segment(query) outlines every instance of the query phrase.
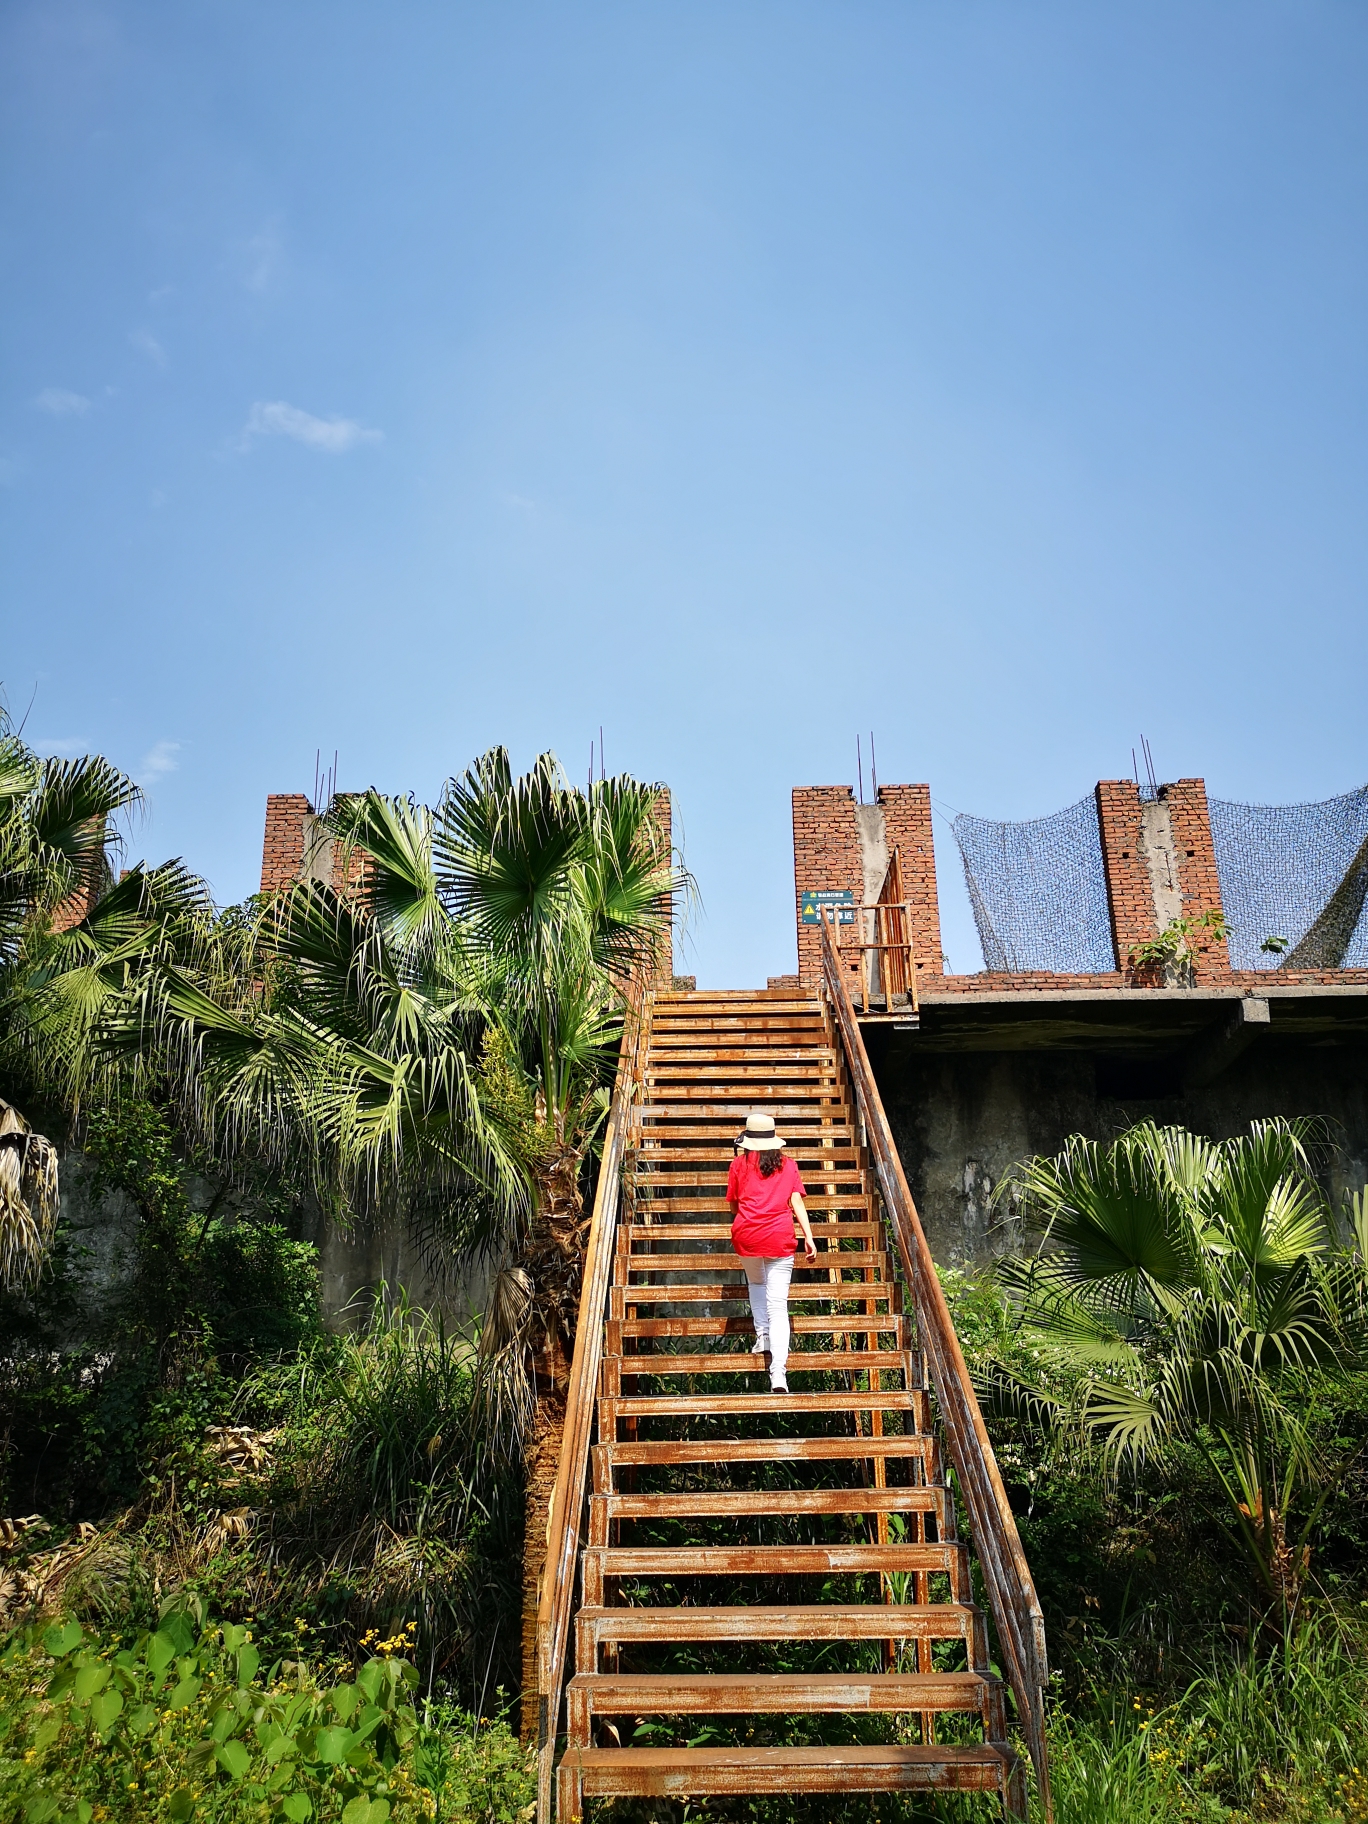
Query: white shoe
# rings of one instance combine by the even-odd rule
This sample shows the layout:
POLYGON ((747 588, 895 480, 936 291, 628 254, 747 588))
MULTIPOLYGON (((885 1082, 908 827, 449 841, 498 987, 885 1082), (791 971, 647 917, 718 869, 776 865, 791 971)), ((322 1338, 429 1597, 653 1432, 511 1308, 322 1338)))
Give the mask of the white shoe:
POLYGON ((767 1332, 757 1332, 756 1339, 751 1352, 761 1356, 770 1353, 769 1336, 767 1332))
POLYGON ((790 1391, 788 1387, 786 1379, 771 1380, 771 1391, 777 1393, 787 1393, 790 1391))

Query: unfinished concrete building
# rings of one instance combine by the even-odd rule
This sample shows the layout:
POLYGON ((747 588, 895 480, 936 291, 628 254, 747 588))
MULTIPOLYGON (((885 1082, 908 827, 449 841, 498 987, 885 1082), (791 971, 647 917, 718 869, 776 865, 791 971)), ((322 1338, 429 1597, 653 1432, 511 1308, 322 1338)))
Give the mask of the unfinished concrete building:
POLYGON ((835 923, 885 1106, 934 1251, 942 1263, 968 1264, 1015 1243, 1013 1207, 990 1200, 1006 1169, 1025 1155, 1055 1151, 1072 1132, 1103 1140, 1146 1116, 1226 1137, 1260 1116, 1319 1116, 1327 1125, 1326 1187, 1335 1201, 1365 1183, 1368 1144, 1368 788, 1319 804, 1275 808, 1209 801, 1201 778, 1144 790, 1132 780, 1101 781, 1088 797, 1049 818, 1014 824, 960 816, 954 828, 988 968, 976 975, 945 972, 928 785, 886 785, 865 805, 848 786, 799 788, 792 793, 798 978, 815 988, 820 976, 820 918, 835 923))
MULTIPOLYGON (((1259 1116, 1319 1116, 1327 1125, 1326 1187, 1336 1204, 1368 1174, 1368 788, 1317 804, 1267 808, 1209 800, 1201 778, 1144 789, 1131 780, 1111 780, 1052 817, 1013 824, 959 816, 954 831, 988 968, 976 974, 949 974, 944 964, 929 785, 885 785, 864 805, 850 786, 800 787, 792 793, 797 976, 770 978, 776 991, 819 984, 821 917, 830 919, 839 937, 883 1099, 935 1254, 943 1263, 968 1264, 1015 1244, 1015 1213, 991 1194, 1015 1160, 1058 1149, 1072 1132, 1104 1140, 1141 1117, 1181 1123, 1218 1137, 1235 1133, 1259 1116)), ((306 876, 341 886, 341 859, 304 794, 268 798, 261 887, 264 892, 306 876)), ((328 1242, 338 1286, 384 1275, 383 1247, 404 1249, 399 1238, 328 1242)), ((660 817, 668 841, 669 798, 662 794, 660 817)))

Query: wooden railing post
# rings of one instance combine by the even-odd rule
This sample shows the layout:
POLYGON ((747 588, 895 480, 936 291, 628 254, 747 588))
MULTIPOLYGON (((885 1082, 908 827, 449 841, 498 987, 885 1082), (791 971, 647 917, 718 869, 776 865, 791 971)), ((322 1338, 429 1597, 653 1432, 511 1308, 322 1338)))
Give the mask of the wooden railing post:
POLYGON ((884 1202, 915 1311, 921 1348, 929 1362, 948 1452, 960 1484, 989 1601, 1047 1820, 1053 1818, 1044 1712, 1048 1672, 1043 1616, 1008 1500, 949 1311, 891 1133, 833 942, 830 923, 822 918, 823 973, 884 1202))
POLYGON ((586 1250, 559 1465, 548 1521, 547 1548, 538 1615, 538 1769, 537 1824, 551 1824, 554 1759, 598 1387, 607 1299, 611 1280, 624 1158, 632 1119, 632 1105, 639 1082, 642 1034, 649 1021, 651 994, 642 987, 628 1006, 586 1250))

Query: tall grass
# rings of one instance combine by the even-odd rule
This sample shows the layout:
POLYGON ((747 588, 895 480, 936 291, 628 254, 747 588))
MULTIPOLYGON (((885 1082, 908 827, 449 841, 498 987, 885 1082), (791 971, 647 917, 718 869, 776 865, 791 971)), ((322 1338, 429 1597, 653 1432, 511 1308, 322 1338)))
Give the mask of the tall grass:
POLYGON ((1099 1697, 1083 1716, 1056 1715, 1052 1732, 1057 1824, 1197 1824, 1235 1816, 1362 1824, 1368 1813, 1368 1640, 1341 1627, 1324 1623, 1292 1631, 1269 1652, 1251 1652, 1215 1663, 1173 1704, 1156 1708, 1141 1695, 1099 1697))
POLYGON ((474 1352, 463 1335, 449 1333, 440 1315, 413 1310, 402 1295, 393 1305, 377 1300, 368 1324, 293 1364, 287 1374, 266 1369, 244 1388, 241 1403, 247 1412, 266 1404, 284 1422, 293 1442, 300 1496, 333 1536, 357 1527, 384 1526, 401 1533, 457 1532, 478 1505, 484 1453, 474 1427, 474 1352))
POLYGON ((402 1297, 394 1304, 377 1303, 368 1323, 291 1364, 262 1370, 243 1388, 239 1415, 270 1426, 276 1465, 259 1545, 266 1559, 256 1592, 257 1607, 290 1608, 354 1639, 413 1620, 419 1627, 418 1652, 427 1685, 439 1677, 456 1685, 477 1711, 514 1672, 518 1512, 516 1477, 483 1431, 473 1347, 436 1314, 414 1311, 402 1297))

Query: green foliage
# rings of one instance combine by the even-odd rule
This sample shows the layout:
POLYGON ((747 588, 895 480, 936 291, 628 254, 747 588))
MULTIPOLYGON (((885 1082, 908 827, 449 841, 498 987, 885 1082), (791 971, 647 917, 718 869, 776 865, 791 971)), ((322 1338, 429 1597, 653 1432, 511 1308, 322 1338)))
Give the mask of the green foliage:
POLYGON ((480 1704, 483 1693, 514 1671, 506 1629, 516 1606, 518 1465, 493 1447, 481 1419, 472 1346, 435 1316, 413 1311, 402 1297, 392 1306, 378 1301, 364 1327, 327 1341, 291 1363, 263 1364, 242 1384, 234 1416, 267 1429, 273 1466, 264 1494, 270 1508, 256 1535, 273 1568, 263 1599, 278 1618, 306 1614, 314 1624, 348 1640, 400 1613, 419 1617, 425 1674, 439 1665, 480 1704))
POLYGON ((7 1442, 0 1489, 11 1511, 38 1508, 52 1516, 100 1514, 137 1499, 149 1477, 154 1494, 160 1466, 193 1448, 209 1425, 222 1420, 234 1402, 236 1383, 259 1363, 308 1348, 322 1335, 316 1249, 290 1238, 277 1222, 254 1220, 262 1204, 218 1194, 204 1211, 191 1205, 189 1172, 178 1156, 167 1113, 133 1096, 116 1109, 95 1107, 88 1116, 89 1196, 93 1203, 120 1193, 136 1210, 129 1275, 92 1319, 81 1310, 78 1249, 62 1227, 45 1277, 26 1296, 0 1302, 9 1347, 0 1356, 0 1424, 7 1442))
POLYGON ((389 1650, 363 1663, 353 1677, 334 1677, 296 1657, 267 1664, 249 1626, 199 1625, 202 1610, 192 1601, 173 1597, 156 1624, 122 1649, 115 1639, 88 1636, 71 1621, 11 1638, 0 1661, 0 1811, 31 1824, 103 1824, 103 1819, 271 1819, 368 1824, 424 1819, 477 1819, 503 1824, 526 1818, 534 1786, 533 1764, 500 1723, 481 1729, 458 1711, 428 1709, 421 1724, 412 1704, 417 1671, 389 1650))
POLYGON ((1183 1131, 1142 1124, 1105 1149, 1076 1136, 1056 1158, 1028 1160, 1005 1182, 1042 1229, 1039 1253, 999 1264, 999 1277, 1015 1304, 1021 1345, 990 1347, 986 1395, 1025 1426, 1097 1445, 1112 1471, 1149 1465, 1179 1475, 1194 1454, 1219 1492, 1216 1508, 1243 1548, 1267 1600, 1291 1611, 1303 1587, 1312 1532, 1343 1463, 1329 1456, 1306 1416, 1317 1400, 1332 1394, 1368 1362, 1368 1279, 1361 1249, 1340 1247, 1312 1170, 1306 1123, 1256 1122, 1248 1135, 1217 1144, 1183 1131))
POLYGON ((1362 1634, 1303 1627, 1287 1635, 1272 1655, 1217 1656, 1174 1702, 1163 1705, 1144 1693, 1094 1694, 1094 1702, 1070 1715, 1060 1709, 1052 1718, 1052 1768, 1057 1824, 1217 1824, 1217 1820, 1282 1819, 1288 1824, 1362 1824, 1368 1817, 1368 1678, 1362 1634))
POLYGON ((1197 954, 1209 944, 1225 942, 1231 930, 1220 909, 1210 909, 1201 914, 1173 919, 1157 937, 1135 947, 1130 951, 1128 960, 1133 966, 1158 965, 1177 969, 1186 976, 1190 975, 1197 954))
POLYGON ((505 1723, 475 1718, 450 1705, 426 1705, 413 1756, 413 1778, 433 1799, 432 1824, 456 1824, 460 1819, 484 1824, 528 1824, 535 1812, 536 1765, 534 1752, 522 1747, 505 1723))

